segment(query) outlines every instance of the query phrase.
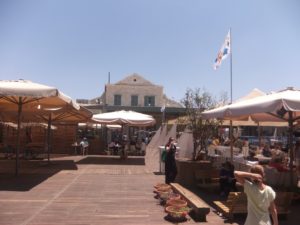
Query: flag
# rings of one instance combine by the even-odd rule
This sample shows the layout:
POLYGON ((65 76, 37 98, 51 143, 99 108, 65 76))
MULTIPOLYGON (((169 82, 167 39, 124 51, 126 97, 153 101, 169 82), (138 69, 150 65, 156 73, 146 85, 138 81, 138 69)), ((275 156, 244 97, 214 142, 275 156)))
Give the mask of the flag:
POLYGON ((221 48, 219 52, 218 53, 217 58, 215 59, 214 66, 215 71, 221 64, 223 60, 227 58, 227 57, 231 52, 231 44, 230 31, 229 31, 221 48))

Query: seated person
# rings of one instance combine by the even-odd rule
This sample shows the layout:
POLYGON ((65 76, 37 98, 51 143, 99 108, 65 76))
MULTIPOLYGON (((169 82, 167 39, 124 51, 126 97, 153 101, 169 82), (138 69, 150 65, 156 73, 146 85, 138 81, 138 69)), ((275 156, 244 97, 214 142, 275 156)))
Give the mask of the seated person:
POLYGON ((257 157, 256 159, 255 157, 256 153, 254 149, 250 148, 252 149, 249 149, 249 155, 245 158, 249 161, 258 161, 257 157))
POLYGON ((219 180, 221 196, 228 196, 229 192, 232 191, 237 191, 236 184, 236 180, 234 176, 234 166, 228 161, 226 161, 226 162, 222 164, 222 167, 220 171, 220 180, 219 180))
POLYGON ((3 147, 4 157, 8 159, 12 159, 14 155, 14 150, 12 146, 11 145, 3 144, 3 147))
POLYGON ((276 168, 278 172, 286 172, 290 170, 284 165, 282 156, 278 155, 274 155, 276 156, 273 156, 269 164, 270 167, 275 168, 276 168))
POLYGON ((84 155, 88 152, 88 150, 89 144, 86 137, 84 137, 82 141, 80 143, 81 148, 83 156, 84 155))
POLYGON ((113 155, 118 155, 119 154, 119 150, 122 149, 122 145, 120 141, 117 140, 115 143, 113 150, 113 155))
POLYGON ((249 142, 248 138, 245 138, 243 142, 243 147, 249 147, 249 142))
POLYGON ((225 140, 224 139, 224 144, 222 145, 226 146, 230 146, 230 143, 231 141, 227 136, 225 140))
POLYGON ((266 146, 265 144, 262 151, 262 155, 266 157, 271 157, 272 155, 270 148, 270 146, 266 144, 266 146))
POLYGON ((147 145, 146 147, 146 140, 144 139, 142 139, 141 145, 140 149, 141 155, 145 155, 146 149, 147 145))
POLYGON ((111 155, 111 152, 113 154, 115 150, 115 145, 116 145, 115 141, 111 141, 108 145, 108 147, 111 155))
POLYGON ((234 143, 234 147, 241 149, 242 149, 242 148, 244 145, 244 141, 241 139, 240 138, 236 139, 236 141, 234 143))

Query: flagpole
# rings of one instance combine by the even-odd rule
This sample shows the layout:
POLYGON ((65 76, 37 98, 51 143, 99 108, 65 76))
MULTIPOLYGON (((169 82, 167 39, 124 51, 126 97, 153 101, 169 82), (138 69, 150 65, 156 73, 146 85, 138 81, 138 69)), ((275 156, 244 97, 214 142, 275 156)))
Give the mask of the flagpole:
MULTIPOLYGON (((230 103, 231 105, 233 101, 233 97, 232 80, 232 41, 231 26, 229 30, 230 44, 230 103)), ((231 142, 230 146, 231 158, 231 162, 233 162, 233 133, 232 120, 230 120, 230 140, 231 138, 230 144, 231 142)))
POLYGON ((231 27, 229 31, 230 35, 230 87, 231 97, 231 101, 230 103, 234 102, 233 101, 233 97, 232 82, 232 40, 231 27))

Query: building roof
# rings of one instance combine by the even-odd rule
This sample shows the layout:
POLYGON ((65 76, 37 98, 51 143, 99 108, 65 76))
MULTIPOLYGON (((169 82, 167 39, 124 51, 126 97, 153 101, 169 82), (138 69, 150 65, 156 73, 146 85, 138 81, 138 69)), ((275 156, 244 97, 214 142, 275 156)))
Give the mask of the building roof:
POLYGON ((144 86, 159 86, 157 85, 156 85, 147 80, 140 75, 136 73, 132 73, 134 74, 128 76, 116 83, 114 84, 117 85, 127 85, 144 86))

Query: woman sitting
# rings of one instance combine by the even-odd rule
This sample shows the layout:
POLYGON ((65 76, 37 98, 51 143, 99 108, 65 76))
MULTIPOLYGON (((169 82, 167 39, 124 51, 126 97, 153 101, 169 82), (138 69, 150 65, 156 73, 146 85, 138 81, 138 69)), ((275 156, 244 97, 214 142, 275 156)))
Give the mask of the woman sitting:
POLYGON ((221 196, 226 196, 228 195, 230 191, 237 191, 236 184, 236 180, 234 176, 234 166, 228 161, 226 161, 226 162, 222 164, 222 167, 220 171, 220 177, 219 181, 220 187, 221 196))

